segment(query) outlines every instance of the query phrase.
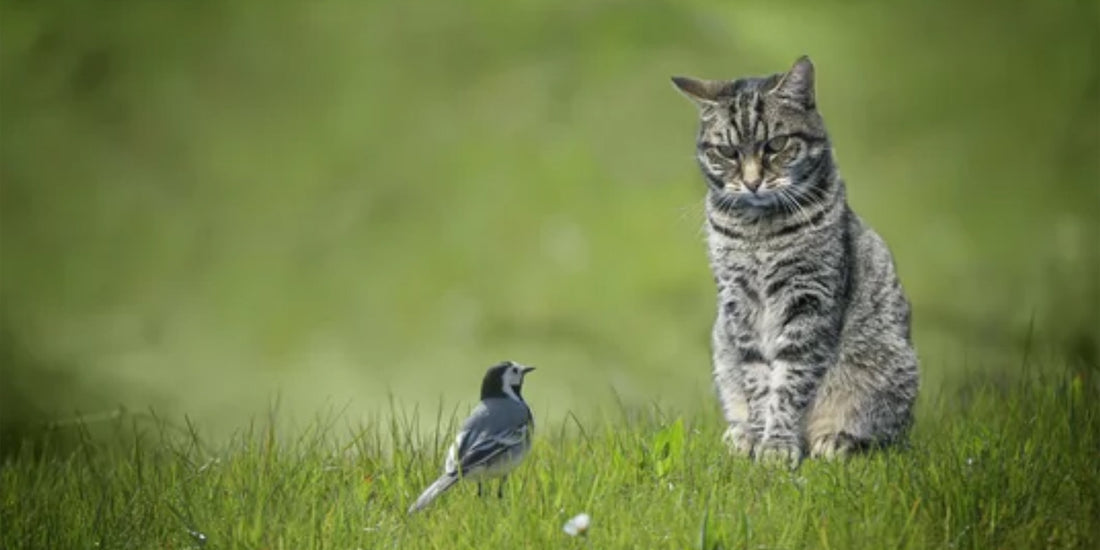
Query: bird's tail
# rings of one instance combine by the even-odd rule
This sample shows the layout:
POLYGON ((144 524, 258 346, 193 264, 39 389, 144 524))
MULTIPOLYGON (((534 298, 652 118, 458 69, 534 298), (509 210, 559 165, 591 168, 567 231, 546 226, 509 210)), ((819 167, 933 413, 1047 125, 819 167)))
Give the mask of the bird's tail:
POLYGON ((425 507, 441 494, 447 490, 459 480, 458 475, 452 475, 444 474, 423 491, 414 503, 409 508, 408 513, 411 514, 425 507))

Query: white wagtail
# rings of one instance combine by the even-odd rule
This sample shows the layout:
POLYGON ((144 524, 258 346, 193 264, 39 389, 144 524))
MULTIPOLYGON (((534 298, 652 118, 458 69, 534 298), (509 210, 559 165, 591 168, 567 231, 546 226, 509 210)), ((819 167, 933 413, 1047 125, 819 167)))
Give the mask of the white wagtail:
POLYGON ((501 498, 505 478, 522 460, 529 451, 534 428, 533 415, 521 395, 524 376, 535 369, 510 361, 505 361, 488 369, 483 379, 479 403, 464 422, 448 452, 442 475, 427 488, 409 508, 409 514, 422 509, 461 479, 478 482, 478 496, 482 496, 482 480, 500 477, 497 494, 501 498))

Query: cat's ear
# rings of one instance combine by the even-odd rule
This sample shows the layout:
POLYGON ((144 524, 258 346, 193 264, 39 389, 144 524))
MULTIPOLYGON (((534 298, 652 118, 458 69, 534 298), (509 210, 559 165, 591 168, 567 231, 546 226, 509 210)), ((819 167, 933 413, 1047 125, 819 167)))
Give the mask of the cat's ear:
POLYGON ((726 85, 725 81, 704 80, 681 76, 673 76, 671 79, 676 88, 683 94, 699 106, 703 107, 716 104, 718 95, 722 92, 726 85))
POLYGON ((779 82, 772 91, 781 96, 797 101, 810 109, 815 106, 814 76, 814 67, 808 56, 804 55, 797 59, 791 69, 786 73, 782 75, 779 82))

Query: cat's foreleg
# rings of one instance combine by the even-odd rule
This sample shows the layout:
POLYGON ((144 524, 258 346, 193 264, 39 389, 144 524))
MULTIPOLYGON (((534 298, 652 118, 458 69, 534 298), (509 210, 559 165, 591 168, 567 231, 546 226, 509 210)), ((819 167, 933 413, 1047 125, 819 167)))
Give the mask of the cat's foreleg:
POLYGON ((728 426, 723 436, 724 441, 733 453, 744 456, 749 456, 758 438, 759 433, 751 429, 750 410, 749 402, 745 390, 745 379, 746 359, 753 359, 745 353, 746 345, 739 345, 737 339, 731 332, 731 326, 721 315, 714 326, 712 347, 713 373, 714 382, 723 414, 728 426))
POLYGON ((790 319, 768 350, 771 360, 766 371, 760 374, 761 398, 761 435, 753 450, 754 457, 761 462, 779 462, 794 468, 799 465, 804 455, 803 435, 808 410, 825 373, 835 361, 835 332, 826 316, 808 313, 803 316, 790 319))

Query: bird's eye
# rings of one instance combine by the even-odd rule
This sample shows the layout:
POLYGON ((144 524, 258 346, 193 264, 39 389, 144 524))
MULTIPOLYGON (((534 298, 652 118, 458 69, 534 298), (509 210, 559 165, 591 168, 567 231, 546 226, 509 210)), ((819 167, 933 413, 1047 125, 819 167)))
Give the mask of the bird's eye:
POLYGON ((765 150, 769 153, 776 153, 782 151, 787 146, 789 141, 787 136, 777 136, 768 140, 765 144, 765 150))
POLYGON ((720 155, 730 160, 738 161, 740 156, 740 152, 738 148, 733 146, 727 145, 717 146, 717 150, 720 155))

